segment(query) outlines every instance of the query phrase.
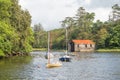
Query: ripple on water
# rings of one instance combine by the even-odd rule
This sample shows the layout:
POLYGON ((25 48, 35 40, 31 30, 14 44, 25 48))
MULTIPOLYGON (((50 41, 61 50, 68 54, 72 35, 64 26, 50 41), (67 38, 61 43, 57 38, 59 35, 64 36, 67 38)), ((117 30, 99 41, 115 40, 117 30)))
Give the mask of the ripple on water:
MULTIPOLYGON (((0 61, 0 80, 120 80, 120 70, 119 66, 120 62, 120 54, 105 53, 99 54, 101 53, 85 54, 81 54, 74 56, 72 56, 72 62, 63 62, 63 63, 62 67, 55 68, 51 68, 51 69, 45 67, 47 62, 48 61, 44 58, 44 54, 47 52, 33 52, 32 54, 31 52, 32 58, 27 57, 19 58, 17 57, 13 59, 0 61)), ((62 55, 65 55, 61 52, 54 52, 54 53, 56 56, 57 57, 56 60, 62 55)))

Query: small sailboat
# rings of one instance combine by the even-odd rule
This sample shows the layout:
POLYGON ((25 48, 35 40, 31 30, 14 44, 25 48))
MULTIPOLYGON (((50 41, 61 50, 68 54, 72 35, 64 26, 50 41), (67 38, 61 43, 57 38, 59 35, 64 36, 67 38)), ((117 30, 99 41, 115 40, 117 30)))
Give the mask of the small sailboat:
POLYGON ((71 58, 72 57, 68 56, 68 52, 67 48, 68 50, 67 46, 68 48, 67 36, 67 27, 66 30, 66 52, 65 53, 67 54, 58 59, 63 62, 71 62, 71 58))
POLYGON ((71 57, 67 55, 65 55, 60 58, 59 59, 60 61, 65 62, 71 62, 71 57))
POLYGON ((49 42, 50 35, 48 31, 48 51, 47 55, 48 57, 48 61, 46 65, 47 68, 59 67, 62 66, 62 63, 58 62, 51 62, 50 59, 51 59, 50 55, 49 42))
MULTIPOLYGON (((46 51, 45 58, 46 59, 48 59, 48 57, 52 58, 54 58, 54 56, 50 51, 48 52, 47 53, 46 51), (48 53, 49 53, 49 57, 48 54, 48 53)), ((50 34, 49 33, 49 35, 50 35, 50 34)), ((50 42, 49 43, 50 45, 50 42)))

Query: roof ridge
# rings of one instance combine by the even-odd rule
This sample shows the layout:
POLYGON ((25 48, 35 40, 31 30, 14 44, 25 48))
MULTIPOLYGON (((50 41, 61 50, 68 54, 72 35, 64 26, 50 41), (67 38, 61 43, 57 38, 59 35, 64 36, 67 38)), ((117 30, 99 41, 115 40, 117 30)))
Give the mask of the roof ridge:
POLYGON ((79 44, 96 44, 91 40, 72 40, 72 42, 79 44))

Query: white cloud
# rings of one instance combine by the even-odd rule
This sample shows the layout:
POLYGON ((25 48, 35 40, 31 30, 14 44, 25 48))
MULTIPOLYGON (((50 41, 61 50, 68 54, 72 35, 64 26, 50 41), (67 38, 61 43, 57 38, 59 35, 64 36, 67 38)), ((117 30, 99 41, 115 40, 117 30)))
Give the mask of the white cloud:
POLYGON ((94 8, 96 9, 87 10, 90 12, 94 12, 95 14, 95 21, 98 20, 105 21, 109 19, 109 15, 111 10, 110 8, 94 8))
POLYGON ((85 0, 86 5, 87 4, 90 4, 91 2, 91 0, 85 0))
POLYGON ((59 27, 60 27, 60 25, 59 21, 63 20, 64 18, 70 16, 74 16, 74 14, 75 14, 78 7, 75 3, 74 0, 68 0, 70 1, 66 0, 38 0, 40 1, 36 0, 30 0, 32 1, 28 0, 20 0, 20 4, 21 4, 23 8, 25 8, 29 10, 31 15, 32 15, 32 24, 35 24, 40 22, 43 26, 45 29, 50 30, 48 29, 53 29, 59 27))
MULTIPOLYGON (((95 19, 95 20, 100 19, 101 21, 105 21, 108 20, 108 15, 110 11, 112 3, 113 2, 109 2, 109 0, 103 0, 101 0, 103 1, 101 2, 105 4, 98 4, 100 3, 100 0, 20 0, 20 5, 21 5, 23 9, 28 9, 32 17, 32 25, 36 24, 40 22, 44 28, 46 30, 55 29, 53 28, 58 28, 60 27, 60 23, 58 23, 66 18, 64 17, 68 17, 75 16, 76 13, 78 8, 80 7, 84 7, 85 8, 87 12, 94 12, 96 14, 95 19), (111 4, 106 4, 108 3, 107 2, 111 3, 111 4), (106 6, 109 5, 108 7, 106 6)), ((110 1, 114 1, 115 4, 115 1, 119 1, 117 0, 111 0, 110 1)))

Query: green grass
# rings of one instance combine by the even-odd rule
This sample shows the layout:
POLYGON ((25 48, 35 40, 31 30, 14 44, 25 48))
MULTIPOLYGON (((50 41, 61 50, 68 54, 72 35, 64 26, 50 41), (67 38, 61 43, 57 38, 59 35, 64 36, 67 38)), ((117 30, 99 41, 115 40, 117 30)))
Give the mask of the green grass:
POLYGON ((95 51, 97 52, 120 52, 120 49, 99 49, 97 50, 95 51))
MULTIPOLYGON (((120 52, 120 49, 96 49, 98 50, 94 50, 97 52, 120 52)), ((47 48, 33 48, 33 51, 47 51, 47 48)), ((63 50, 57 50, 53 49, 52 51, 65 51, 63 50)))
POLYGON ((48 49, 46 48, 33 48, 33 51, 46 51, 48 49))
MULTIPOLYGON (((33 48, 32 52, 33 51, 47 51, 47 48, 33 48)), ((64 52, 66 51, 62 49, 51 49, 51 51, 55 51, 64 52)))

